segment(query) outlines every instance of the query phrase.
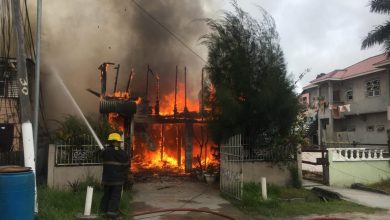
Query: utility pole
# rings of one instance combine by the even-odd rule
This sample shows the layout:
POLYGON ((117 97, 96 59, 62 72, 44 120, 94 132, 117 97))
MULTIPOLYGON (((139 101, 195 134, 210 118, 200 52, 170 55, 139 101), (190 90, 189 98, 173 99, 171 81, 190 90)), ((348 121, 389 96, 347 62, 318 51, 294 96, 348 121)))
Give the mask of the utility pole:
POLYGON ((40 99, 39 101, 40 89, 40 58, 41 36, 41 24, 42 6, 42 2, 41 0, 37 0, 37 6, 36 37, 36 54, 35 75, 35 85, 34 94, 34 110, 33 123, 34 138, 33 136, 35 151, 35 156, 37 159, 38 139, 39 116, 39 107, 40 99))
POLYGON ((31 106, 29 96, 29 86, 27 73, 25 48, 23 28, 22 26, 20 8, 20 0, 11 1, 12 6, 13 26, 16 34, 17 69, 17 75, 18 91, 20 103, 20 113, 22 125, 22 135, 23 145, 24 159, 25 167, 31 167, 34 174, 35 184, 35 212, 37 212, 37 204, 36 181, 35 159, 34 150, 33 131, 32 124, 30 119, 31 115, 31 106))

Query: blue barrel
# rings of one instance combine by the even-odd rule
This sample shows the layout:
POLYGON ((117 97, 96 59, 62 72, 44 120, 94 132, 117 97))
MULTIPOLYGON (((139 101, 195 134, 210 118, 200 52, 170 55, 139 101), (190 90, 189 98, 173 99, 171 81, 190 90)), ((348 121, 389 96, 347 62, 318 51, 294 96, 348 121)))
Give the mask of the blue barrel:
POLYGON ((26 171, 22 172, 18 172, 0 173, 0 220, 34 220, 34 196, 35 186, 34 175, 32 171, 26 171))

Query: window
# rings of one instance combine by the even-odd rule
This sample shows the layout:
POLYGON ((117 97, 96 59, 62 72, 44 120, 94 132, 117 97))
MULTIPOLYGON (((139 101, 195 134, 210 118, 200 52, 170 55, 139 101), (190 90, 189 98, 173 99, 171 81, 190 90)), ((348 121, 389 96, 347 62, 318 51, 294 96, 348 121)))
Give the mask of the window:
POLYGON ((379 79, 375 79, 375 80, 366 81, 366 95, 370 97, 377 96, 381 95, 380 94, 380 81, 379 79))
POLYGON ((0 81, 0 97, 5 97, 6 93, 5 87, 6 89, 5 85, 5 81, 0 81))
POLYGON ((353 100, 353 92, 352 88, 348 88, 345 93, 346 97, 347 102, 348 101, 353 100))
POLYGON ((369 132, 373 132, 374 131, 374 127, 375 126, 371 125, 366 127, 368 133, 369 132))
POLYGON ((304 105, 305 104, 308 104, 307 97, 303 97, 302 101, 304 105))
POLYGON ((18 86, 16 81, 14 80, 10 81, 8 81, 7 84, 7 91, 6 96, 9 98, 17 98, 19 97, 18 92, 18 86))
POLYGON ((385 130, 385 126, 383 125, 378 125, 377 124, 376 129, 378 132, 383 132, 385 130))
POLYGON ((334 92, 333 90, 333 101, 336 102, 340 102, 340 91, 339 90, 335 90, 334 92))

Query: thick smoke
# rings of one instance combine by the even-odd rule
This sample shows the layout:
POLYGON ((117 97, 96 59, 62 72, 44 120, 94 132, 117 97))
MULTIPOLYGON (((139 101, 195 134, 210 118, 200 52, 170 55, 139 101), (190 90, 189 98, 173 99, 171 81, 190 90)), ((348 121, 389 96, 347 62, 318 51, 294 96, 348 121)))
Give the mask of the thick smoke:
MULTIPOLYGON (((74 113, 73 108, 59 85, 52 76, 53 71, 57 71, 64 81, 84 112, 98 112, 98 98, 89 93, 85 89, 90 88, 100 92, 100 81, 98 67, 102 62, 112 62, 121 64, 119 86, 119 90, 124 90, 130 70, 134 68, 136 74, 133 83, 133 88, 139 95, 143 95, 145 90, 146 67, 148 63, 154 72, 158 72, 160 76, 161 94, 174 90, 175 66, 179 66, 179 80, 183 80, 184 66, 188 68, 189 97, 195 98, 200 88, 200 73, 204 63, 176 40, 166 31, 135 5, 133 1, 123 0, 85 0, 81 1, 71 0, 67 1, 57 0, 44 1, 43 9, 42 38, 42 64, 44 93, 46 104, 46 111, 48 118, 58 118, 63 114, 74 113)), ((156 19, 177 35, 206 60, 207 54, 199 39, 202 35, 206 34, 208 30, 205 24, 200 19, 213 16, 216 1, 212 2, 205 0, 146 0, 137 2, 156 19)), ((112 92, 114 81, 115 70, 111 68, 108 78, 108 92, 112 92)), ((150 100, 154 100, 154 81, 150 78, 150 100)))

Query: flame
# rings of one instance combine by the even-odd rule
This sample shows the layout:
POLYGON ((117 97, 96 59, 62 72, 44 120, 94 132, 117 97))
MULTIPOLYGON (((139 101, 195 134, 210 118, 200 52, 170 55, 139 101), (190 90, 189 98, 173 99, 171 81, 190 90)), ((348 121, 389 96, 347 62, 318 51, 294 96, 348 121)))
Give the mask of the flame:
MULTIPOLYGON (((152 142, 156 144, 153 150, 152 144, 147 142, 147 140, 143 137, 142 133, 147 131, 136 131, 133 154, 132 171, 136 172, 143 169, 153 169, 157 170, 161 169, 168 170, 173 170, 183 172, 185 167, 185 161, 184 130, 184 124, 164 124, 162 128, 162 124, 153 124, 148 127, 148 131, 151 135, 152 142), (163 129, 164 133, 160 130, 163 129)), ((199 160, 197 159, 200 154, 201 148, 200 143, 203 143, 202 155, 200 157, 203 169, 206 169, 207 164, 214 163, 219 163, 214 157, 211 147, 213 144, 210 140, 199 142, 199 138, 201 137, 200 130, 201 130, 199 125, 194 125, 194 135, 192 156, 193 154, 192 163, 192 168, 199 167, 199 160)), ((206 133, 204 133, 204 137, 206 137, 206 133)))
POLYGON ((136 105, 139 105, 140 104, 142 100, 141 97, 138 97, 135 101, 136 105))
MULTIPOLYGON (((108 115, 108 119, 109 123, 113 129, 124 132, 124 118, 119 115, 120 114, 114 113, 109 113, 108 115)), ((130 95, 128 92, 124 92, 118 91, 117 92, 107 95, 107 97, 112 98, 114 98, 120 100, 130 100, 130 95)), ((141 102, 141 98, 139 96, 135 101, 135 102, 137 105, 141 102)))
POLYGON ((113 97, 118 98, 124 100, 124 99, 128 100, 130 98, 130 94, 128 92, 124 92, 118 91, 110 95, 107 95, 107 97, 113 97))
POLYGON ((113 129, 124 132, 124 118, 119 115, 120 114, 114 113, 109 113, 108 115, 108 119, 109 123, 113 129))
MULTIPOLYGON (((145 169, 166 170, 178 172, 184 172, 186 160, 185 155, 185 126, 183 123, 165 124, 144 124, 136 124, 134 130, 133 154, 131 170, 135 172, 145 169)), ((210 147, 214 145, 207 136, 207 132, 204 125, 197 124, 193 124, 192 159, 192 168, 201 167, 205 170, 208 164, 218 164, 219 162, 215 158, 214 152, 210 147)), ((172 115, 175 107, 175 91, 164 95, 160 99, 160 115, 172 115)), ((185 103, 184 84, 179 82, 176 98, 176 107, 178 112, 184 112, 185 103)), ((115 113, 109 113, 108 118, 110 125, 115 129, 124 131, 124 117, 115 113)), ((199 112, 199 100, 187 97, 186 105, 189 112, 199 112)), ((122 100, 130 100, 130 95, 126 92, 116 92, 107 97, 122 100)), ((142 99, 138 97, 135 101, 138 106, 141 103, 142 99)))
MULTIPOLYGON (((160 115, 172 115, 174 110, 175 91, 174 93, 174 91, 170 93, 161 97, 160 104, 160 115)), ((182 112, 184 111, 185 103, 185 88, 184 83, 178 83, 178 86, 176 98, 176 104, 177 110, 178 112, 182 112)), ((199 103, 197 99, 191 99, 187 94, 187 107, 188 111, 192 112, 194 111, 198 112, 199 110, 199 103)))

